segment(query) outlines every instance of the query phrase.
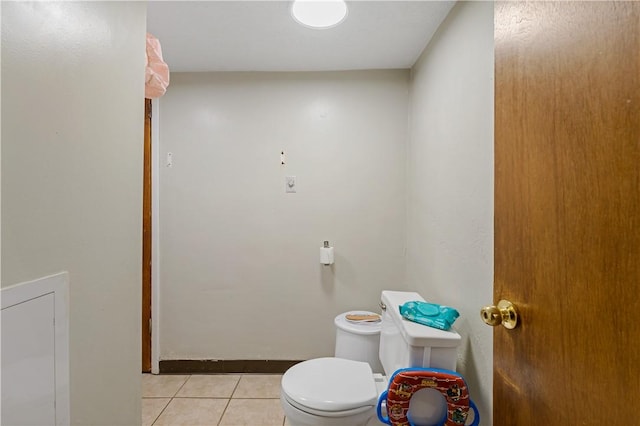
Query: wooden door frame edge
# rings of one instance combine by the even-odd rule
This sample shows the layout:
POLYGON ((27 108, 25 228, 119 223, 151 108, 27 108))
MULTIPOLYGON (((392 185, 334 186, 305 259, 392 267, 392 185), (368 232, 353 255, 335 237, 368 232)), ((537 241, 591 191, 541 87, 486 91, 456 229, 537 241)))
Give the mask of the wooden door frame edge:
POLYGON ((142 325, 141 330, 142 356, 141 369, 143 373, 147 373, 151 371, 151 298, 151 248, 152 239, 151 206, 151 141, 152 137, 151 126, 152 107, 150 99, 144 99, 144 131, 143 180, 142 215, 142 254, 141 273, 142 293, 141 314, 142 325))

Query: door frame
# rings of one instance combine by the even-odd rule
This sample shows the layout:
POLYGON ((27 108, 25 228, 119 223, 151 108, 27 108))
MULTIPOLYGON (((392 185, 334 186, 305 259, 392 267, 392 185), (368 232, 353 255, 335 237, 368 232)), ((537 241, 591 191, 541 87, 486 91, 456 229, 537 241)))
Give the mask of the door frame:
MULTIPOLYGON (((142 291, 141 309, 142 329, 141 367, 143 372, 150 372, 154 374, 159 374, 159 260, 159 178, 159 128, 158 99, 152 99, 150 103, 150 112, 151 117, 149 129, 145 129, 145 133, 149 131, 150 146, 144 141, 145 157, 148 151, 149 158, 145 158, 145 169, 144 180, 145 191, 149 190, 150 194, 145 192, 146 196, 143 204, 143 231, 149 224, 151 228, 150 237, 150 253, 145 253, 143 248, 142 291), (148 258, 151 266, 148 271, 144 271, 144 263, 148 258), (149 334, 150 341, 147 345, 144 339, 144 334, 149 334), (150 223, 145 222, 151 208, 150 223), (150 283, 145 280, 146 273, 150 274, 150 283), (149 194, 151 199, 149 204, 146 199, 149 194), (149 320, 152 327, 147 326, 149 320), (152 174, 148 180, 148 173, 152 174), (146 188, 148 184, 151 188, 146 188)), ((145 100, 145 127, 147 116, 147 100, 145 100)))
POLYGON ((151 201, 151 177, 152 173, 151 160, 151 142, 152 136, 151 125, 152 107, 150 99, 145 99, 144 127, 143 184, 142 225, 142 267, 141 271, 142 287, 141 344, 141 369, 143 373, 149 373, 151 369, 151 326, 152 322, 151 309, 151 269, 152 265, 151 258, 152 249, 151 244, 152 240, 151 201))

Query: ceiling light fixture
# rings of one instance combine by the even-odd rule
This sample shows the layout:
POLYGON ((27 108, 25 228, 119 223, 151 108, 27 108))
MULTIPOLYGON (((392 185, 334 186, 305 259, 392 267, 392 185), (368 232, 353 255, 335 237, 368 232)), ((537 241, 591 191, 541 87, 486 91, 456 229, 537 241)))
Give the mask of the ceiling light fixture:
POLYGON ((317 29, 324 29, 333 27, 339 24, 346 18, 348 10, 344 0, 294 0, 291 9, 291 13, 294 19, 299 23, 304 26, 317 29))

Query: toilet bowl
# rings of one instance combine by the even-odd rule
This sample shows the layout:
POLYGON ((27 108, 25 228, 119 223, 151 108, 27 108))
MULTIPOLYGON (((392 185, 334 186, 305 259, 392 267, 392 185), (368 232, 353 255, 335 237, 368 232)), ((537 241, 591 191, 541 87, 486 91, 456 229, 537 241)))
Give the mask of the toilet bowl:
MULTIPOLYGON (((331 357, 308 360, 292 366, 282 377, 281 403, 289 424, 293 426, 363 426, 380 425, 375 410, 379 395, 387 388, 388 382, 385 376, 373 372, 368 362, 331 357)), ((455 370, 457 351, 461 338, 457 332, 439 330, 404 320, 399 314, 399 306, 408 301, 424 300, 419 294, 411 292, 382 291, 383 317, 379 348, 379 358, 385 373, 389 376, 400 368, 417 367, 430 367, 455 370)), ((409 411, 413 419, 420 419, 420 424, 437 424, 446 408, 440 395, 425 392, 412 398, 409 411), (422 399, 414 404, 414 399, 422 399)))
POLYGON ((386 389, 387 381, 382 375, 373 373, 369 364, 364 362, 332 357, 309 360, 291 367, 283 377, 281 391, 281 402, 286 416, 291 425, 354 426, 363 426, 375 416, 375 409, 379 395, 386 389))

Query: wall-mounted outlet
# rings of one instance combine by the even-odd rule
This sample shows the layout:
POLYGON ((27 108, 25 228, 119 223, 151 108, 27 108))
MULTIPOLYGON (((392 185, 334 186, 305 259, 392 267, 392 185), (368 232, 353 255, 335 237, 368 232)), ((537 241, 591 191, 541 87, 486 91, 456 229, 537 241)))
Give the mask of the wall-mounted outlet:
POLYGON ((294 176, 286 176, 285 179, 285 192, 288 193, 296 193, 296 177, 294 176))

